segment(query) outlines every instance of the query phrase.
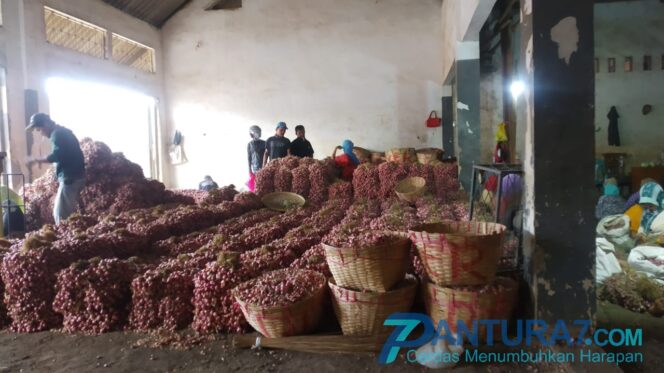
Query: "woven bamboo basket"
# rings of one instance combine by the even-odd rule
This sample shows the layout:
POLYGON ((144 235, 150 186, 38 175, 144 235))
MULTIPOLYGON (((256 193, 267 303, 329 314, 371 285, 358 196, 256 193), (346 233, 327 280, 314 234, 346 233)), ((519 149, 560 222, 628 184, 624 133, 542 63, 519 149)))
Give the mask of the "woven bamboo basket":
POLYGON ((306 202, 305 198, 296 193, 286 192, 275 192, 264 195, 261 200, 266 207, 272 210, 283 212, 291 208, 304 206, 306 202))
POLYGON ((418 254, 430 279, 436 284, 442 286, 480 285, 488 284, 494 279, 502 252, 502 244, 506 227, 497 223, 468 221, 464 222, 452 221, 420 225, 409 230, 409 236, 416 245, 418 254))
POLYGON ((332 293, 333 304, 335 313, 340 324, 344 335, 355 336, 363 336, 387 333, 391 330, 383 325, 384 320, 394 312, 407 312, 411 309, 417 289, 417 280, 412 276, 406 276, 393 290, 381 293, 377 292, 358 291, 337 286, 333 279, 329 279, 329 287, 332 293))
MULTIPOLYGON (((290 305, 282 307, 264 307, 244 302, 238 297, 237 292, 233 291, 233 295, 240 307, 243 314, 250 325, 255 329, 266 337, 270 338, 292 336, 302 334, 313 331, 319 324, 323 311, 324 300, 326 299, 327 287, 324 285, 326 281, 322 281, 323 285, 313 294, 309 297, 290 305)), ((324 275, 320 274, 319 275, 324 278, 324 275)))
POLYGON ((375 164, 379 164, 385 161, 385 153, 383 152, 372 152, 371 155, 371 163, 375 164))
POLYGON ((354 147, 353 150, 354 155, 357 157, 361 164, 362 163, 369 162, 371 159, 371 151, 368 150, 360 147, 354 147))
MULTIPOLYGON (((468 328, 472 330, 474 321, 485 320, 510 320, 515 307, 518 296, 518 284, 514 280, 503 277, 497 277, 490 285, 470 287, 442 287, 428 282, 421 285, 426 309, 434 324, 438 325, 441 320, 445 320, 451 332, 456 333, 457 327, 457 321, 463 321, 468 328)), ((486 335, 486 326, 478 325, 479 338, 486 335)), ((496 326, 494 330, 494 337, 500 335, 500 327, 496 326)))
POLYGON ((386 151, 386 161, 391 162, 407 163, 408 162, 417 162, 417 157, 416 152, 414 148, 396 148, 386 151))
POLYGON ((401 237, 393 242, 379 246, 369 247, 338 248, 323 243, 328 265, 337 285, 346 288, 383 292, 390 290, 400 281, 404 278, 408 266, 410 242, 407 238, 401 237))
POLYGON ((395 189, 395 194, 402 200, 409 203, 413 203, 426 192, 426 180, 421 177, 409 177, 400 181, 397 185, 395 189))
POLYGON ((417 158, 418 162, 422 164, 429 164, 435 161, 441 161, 444 153, 443 149, 435 148, 425 148, 416 150, 417 158))

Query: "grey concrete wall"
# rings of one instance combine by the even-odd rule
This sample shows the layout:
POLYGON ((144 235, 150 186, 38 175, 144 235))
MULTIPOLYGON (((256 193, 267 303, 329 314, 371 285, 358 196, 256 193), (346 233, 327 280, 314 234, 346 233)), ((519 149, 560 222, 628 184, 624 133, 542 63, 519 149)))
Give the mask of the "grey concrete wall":
POLYGON ((458 82, 456 89, 456 95, 457 101, 456 108, 457 116, 456 123, 458 146, 457 151, 459 155, 459 180, 464 190, 469 191, 472 177, 472 168, 474 164, 479 164, 481 157, 481 144, 480 140, 481 136, 480 113, 480 75, 479 59, 469 59, 456 61, 456 70, 455 75, 458 82))
MULTIPOLYGON (((503 94, 505 81, 503 81, 502 70, 498 69, 497 71, 484 73, 480 75, 480 149, 479 162, 484 163, 492 163, 493 159, 493 154, 496 144, 495 137, 497 130, 497 125, 503 121, 503 94)), ((494 56, 495 60, 502 59, 500 52, 498 50, 494 56)), ((510 139, 511 142, 516 141, 516 139, 510 139)))
POLYGON ((596 134, 596 155, 601 158, 601 154, 607 152, 623 152, 631 154, 627 159, 627 166, 638 165, 642 162, 657 161, 664 146, 664 70, 661 59, 664 54, 664 4, 657 0, 644 0, 633 2, 624 2, 595 4, 595 56, 600 62, 600 71, 596 75, 595 126, 599 130, 596 134), (608 123, 607 114, 611 106, 616 106, 620 116, 619 123, 621 147, 608 146, 608 123), (643 71, 643 55, 651 55, 653 63, 652 71, 643 71), (633 72, 624 72, 624 59, 629 56, 633 58, 633 72), (616 73, 608 73, 608 58, 616 58, 616 73), (652 105, 653 111, 648 115, 642 115, 642 107, 646 104, 652 105))

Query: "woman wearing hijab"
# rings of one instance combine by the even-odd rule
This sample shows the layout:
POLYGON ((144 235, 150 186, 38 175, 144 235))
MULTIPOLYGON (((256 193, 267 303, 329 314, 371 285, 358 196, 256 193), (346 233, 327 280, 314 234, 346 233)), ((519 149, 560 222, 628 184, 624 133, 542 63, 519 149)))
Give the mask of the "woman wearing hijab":
POLYGON ((354 155, 353 150, 354 144, 349 140, 344 140, 341 146, 337 146, 334 150, 332 156, 337 166, 337 167, 341 169, 341 179, 348 181, 352 181, 353 173, 354 171, 360 163, 359 159, 354 155), (343 149, 344 154, 337 156, 336 154, 339 149, 343 149))
POLYGON ((650 233, 652 224, 655 219, 664 209, 664 191, 660 185, 654 182, 649 182, 641 186, 639 204, 643 209, 639 230, 638 232, 646 235, 650 233))
MULTIPOLYGON (((627 201, 625 205, 625 211, 626 211, 633 207, 633 206, 638 204, 640 196, 640 193, 641 192, 637 191, 631 195, 630 196, 627 201)), ((655 182, 655 180, 651 178, 643 178, 640 183, 640 188, 644 185, 649 182, 655 182)))
POLYGON ((596 206, 596 210, 595 214, 597 219, 600 220, 606 216, 622 214, 624 210, 625 200, 620 196, 619 189, 615 183, 607 180, 604 186, 603 193, 596 206))

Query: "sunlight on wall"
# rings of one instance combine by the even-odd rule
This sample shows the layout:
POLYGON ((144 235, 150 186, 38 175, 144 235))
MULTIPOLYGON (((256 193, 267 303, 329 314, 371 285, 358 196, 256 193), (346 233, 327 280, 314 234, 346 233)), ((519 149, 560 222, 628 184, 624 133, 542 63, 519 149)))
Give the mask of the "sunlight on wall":
MULTIPOLYGON (((175 129, 181 131, 184 140, 183 145, 184 152, 188 160, 187 167, 175 166, 175 176, 178 185, 184 188, 193 188, 202 180, 204 175, 209 175, 221 185, 233 184, 240 190, 248 179, 246 147, 250 139, 248 130, 255 122, 248 118, 226 111, 221 111, 201 105, 188 103, 177 105, 173 110, 175 129)), ((263 139, 272 135, 274 129, 263 126, 263 139)))
POLYGON ((86 137, 106 143, 115 152, 123 152, 126 158, 141 166, 146 177, 151 177, 150 164, 150 139, 149 135, 150 121, 150 112, 154 111, 155 103, 154 99, 141 93, 117 87, 95 83, 59 78, 49 78, 46 84, 46 88, 49 100, 50 115, 55 122, 71 129, 80 140, 86 137))

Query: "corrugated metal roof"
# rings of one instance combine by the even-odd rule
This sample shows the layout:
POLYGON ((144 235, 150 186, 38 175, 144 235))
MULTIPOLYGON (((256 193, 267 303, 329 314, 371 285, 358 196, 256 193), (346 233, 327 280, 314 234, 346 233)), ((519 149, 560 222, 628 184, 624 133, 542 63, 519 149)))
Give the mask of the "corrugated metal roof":
POLYGON ((151 24, 157 27, 161 27, 167 20, 187 3, 191 0, 102 0, 105 2, 121 10, 126 13, 151 24))

